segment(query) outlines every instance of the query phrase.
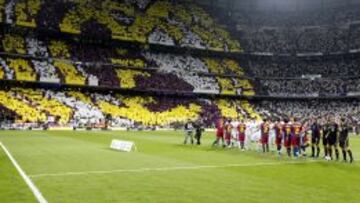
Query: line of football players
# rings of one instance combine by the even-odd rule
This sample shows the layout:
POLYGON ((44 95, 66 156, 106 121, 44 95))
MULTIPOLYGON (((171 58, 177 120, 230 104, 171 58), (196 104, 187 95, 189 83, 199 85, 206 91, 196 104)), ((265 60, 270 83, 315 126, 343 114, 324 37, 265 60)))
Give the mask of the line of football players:
POLYGON ((316 158, 320 157, 320 143, 322 139, 325 160, 332 160, 334 151, 336 160, 339 160, 339 147, 341 149, 344 161, 347 161, 347 156, 349 156, 349 161, 353 163, 353 156, 349 144, 349 133, 350 127, 343 118, 336 122, 334 117, 330 117, 325 119, 312 118, 302 123, 296 118, 279 120, 281 119, 277 119, 272 122, 266 118, 260 123, 253 120, 248 122, 225 119, 220 119, 216 125, 216 139, 212 145, 220 145, 224 147, 239 147, 242 151, 251 149, 251 143, 255 142, 259 151, 266 153, 271 149, 275 151, 275 149, 280 157, 284 148, 288 157, 295 157, 306 156, 306 149, 311 146, 311 157, 316 158))

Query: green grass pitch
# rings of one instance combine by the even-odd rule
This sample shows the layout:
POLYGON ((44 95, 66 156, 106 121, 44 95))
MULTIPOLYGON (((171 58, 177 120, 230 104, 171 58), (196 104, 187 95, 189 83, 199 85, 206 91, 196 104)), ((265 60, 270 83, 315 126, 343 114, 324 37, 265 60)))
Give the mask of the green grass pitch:
MULTIPOLYGON (((155 202, 279 202, 360 202, 360 165, 357 161, 353 164, 321 161, 279 159, 274 155, 264 155, 253 151, 241 152, 237 149, 230 149, 212 148, 211 143, 214 138, 213 133, 205 133, 202 146, 182 146, 183 132, 115 132, 30 131, 0 131, 0 140, 8 149, 19 164, 49 202, 155 202), (128 153, 110 150, 109 146, 112 139, 118 139, 134 141, 139 151, 128 153)), ((35 197, 17 172, 2 149, 0 149, 0 203, 15 202, 36 202, 35 197)), ((351 136, 351 143, 355 158, 360 158, 360 138, 351 136)))

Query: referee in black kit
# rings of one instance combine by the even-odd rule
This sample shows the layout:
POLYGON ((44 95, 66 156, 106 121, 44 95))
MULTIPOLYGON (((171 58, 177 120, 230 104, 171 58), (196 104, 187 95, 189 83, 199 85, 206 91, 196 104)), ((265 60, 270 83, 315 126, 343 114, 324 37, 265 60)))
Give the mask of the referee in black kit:
POLYGON ((311 141, 312 147, 311 145, 312 153, 311 157, 314 158, 318 158, 320 154, 320 148, 319 143, 320 145, 320 139, 322 130, 322 126, 319 123, 317 119, 318 118, 314 118, 313 122, 311 126, 311 141), (315 152, 316 150, 316 154, 315 152))
POLYGON ((196 143, 197 145, 201 145, 201 141, 202 133, 204 130, 203 126, 203 122, 200 120, 198 120, 194 125, 195 131, 195 135, 196 143))
POLYGON ((335 118, 333 117, 332 116, 328 125, 328 129, 326 136, 327 140, 328 158, 329 156, 332 161, 333 159, 333 149, 334 151, 336 156, 336 160, 340 159, 339 158, 339 152, 337 146, 337 141, 339 130, 339 125, 335 122, 335 118))
POLYGON ((349 141, 349 134, 350 126, 346 123, 345 118, 342 118, 341 121, 339 129, 340 133, 339 134, 339 144, 342 150, 343 157, 343 161, 346 162, 347 162, 347 154, 348 154, 350 159, 350 163, 354 162, 353 161, 353 157, 352 152, 350 148, 349 141))

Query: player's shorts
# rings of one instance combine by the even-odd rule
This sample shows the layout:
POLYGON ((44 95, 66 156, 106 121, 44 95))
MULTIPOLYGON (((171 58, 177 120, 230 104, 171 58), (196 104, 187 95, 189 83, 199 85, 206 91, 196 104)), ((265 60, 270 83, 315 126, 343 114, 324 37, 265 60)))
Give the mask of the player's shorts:
POLYGON ((328 136, 328 145, 336 145, 337 143, 337 141, 336 136, 328 136))
POLYGON ((245 134, 239 134, 238 138, 240 142, 244 142, 245 140, 245 134))
POLYGON ((276 137, 275 142, 276 145, 281 145, 282 141, 282 138, 276 137))
POLYGON ((262 135, 261 138, 261 143, 264 144, 268 144, 269 142, 269 135, 262 135))
POLYGON ((323 145, 327 145, 328 143, 328 138, 324 137, 323 136, 322 141, 323 145))
POLYGON ((291 137, 285 137, 284 142, 284 147, 287 148, 291 147, 291 137))
POLYGON ((292 140, 291 141, 291 145, 297 147, 301 146, 300 145, 300 136, 293 136, 292 140))
POLYGON ((218 138, 223 138, 223 132, 221 131, 217 131, 216 136, 218 138))
POLYGON ((320 142, 320 135, 313 135, 311 138, 311 143, 314 144, 318 145, 320 142))
POLYGON ((349 141, 348 140, 344 141, 342 141, 340 140, 339 144, 341 148, 345 148, 349 147, 349 141))
POLYGON ((300 149, 301 147, 301 150, 305 151, 308 146, 309 148, 309 144, 305 144, 301 145, 300 149))
POLYGON ((231 134, 230 133, 226 133, 225 135, 225 139, 226 141, 230 141, 231 139, 231 134))

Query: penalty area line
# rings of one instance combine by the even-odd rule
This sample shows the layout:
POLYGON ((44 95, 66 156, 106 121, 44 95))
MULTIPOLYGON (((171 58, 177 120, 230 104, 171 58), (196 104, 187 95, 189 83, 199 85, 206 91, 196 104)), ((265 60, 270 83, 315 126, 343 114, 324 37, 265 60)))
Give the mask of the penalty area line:
POLYGON ((309 163, 320 162, 316 160, 311 160, 309 161, 300 161, 278 162, 266 162, 252 163, 236 164, 214 165, 207 165, 185 166, 164 167, 156 168, 149 168, 127 169, 112 170, 104 171, 82 171, 76 172, 54 173, 50 173, 28 175, 32 178, 51 177, 73 176, 86 175, 103 174, 126 173, 134 173, 153 172, 157 172, 187 170, 211 169, 222 168, 248 167, 261 166, 267 166, 295 164, 307 164, 309 163))
POLYGON ((16 169, 23 179, 28 186, 39 203, 47 203, 47 201, 44 197, 40 191, 35 185, 29 177, 23 170, 11 154, 2 142, 0 142, 0 145, 3 150, 16 169))

